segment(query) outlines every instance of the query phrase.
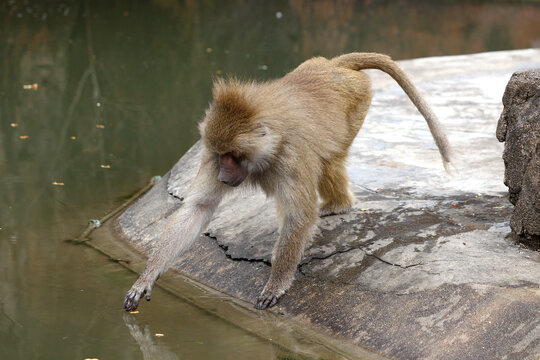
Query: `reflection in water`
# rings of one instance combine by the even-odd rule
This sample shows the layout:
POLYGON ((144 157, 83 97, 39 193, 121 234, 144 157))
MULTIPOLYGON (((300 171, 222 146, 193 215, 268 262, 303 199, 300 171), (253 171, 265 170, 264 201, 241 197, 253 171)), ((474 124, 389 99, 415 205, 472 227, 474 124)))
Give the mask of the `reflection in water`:
POLYGON ((179 358, 169 350, 167 346, 158 345, 154 339, 157 336, 162 336, 162 333, 151 334, 149 325, 145 325, 144 330, 142 330, 134 316, 126 314, 124 314, 123 318, 126 325, 129 330, 130 334, 139 346, 145 360, 175 360, 179 358))
MULTIPOLYGON (((230 73, 261 79, 279 76, 312 55, 331 56, 348 51, 377 51, 391 54, 395 59, 540 46, 540 5, 536 3, 447 1, 443 3, 426 1, 332 1, 284 0, 264 3, 244 0, 155 0, 146 2, 70 0, 42 1, 5 0, 0 6, 0 354, 7 359, 47 358, 140 358, 141 337, 129 337, 139 326, 123 326, 121 300, 135 277, 87 248, 68 245, 61 240, 77 235, 90 219, 102 216, 157 174, 163 174, 197 138, 196 126, 210 98, 211 78, 230 73)), ((160 307, 146 306, 142 316, 171 335, 159 340, 159 350, 168 345, 171 354, 196 358, 278 358, 282 352, 271 345, 170 297, 160 301, 160 307), (194 337, 201 343, 181 343, 194 337)))

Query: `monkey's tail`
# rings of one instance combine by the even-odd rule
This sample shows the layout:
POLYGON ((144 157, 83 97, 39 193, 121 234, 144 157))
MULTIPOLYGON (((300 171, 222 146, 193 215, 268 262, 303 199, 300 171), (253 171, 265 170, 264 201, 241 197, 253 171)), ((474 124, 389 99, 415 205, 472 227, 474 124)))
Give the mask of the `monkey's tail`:
POLYGON ((365 69, 378 69, 390 75, 402 88, 426 120, 431 133, 442 157, 445 170, 449 172, 449 164, 452 158, 453 152, 444 130, 443 126, 428 104, 414 85, 402 69, 387 55, 375 53, 350 53, 331 59, 337 66, 342 67, 357 71, 365 69))

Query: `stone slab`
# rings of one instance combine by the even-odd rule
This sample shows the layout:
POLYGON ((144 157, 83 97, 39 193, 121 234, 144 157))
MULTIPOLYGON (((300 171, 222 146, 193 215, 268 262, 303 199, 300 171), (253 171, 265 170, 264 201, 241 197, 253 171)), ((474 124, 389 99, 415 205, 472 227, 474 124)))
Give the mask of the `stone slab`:
MULTIPOLYGON (((356 202, 352 213, 320 219, 315 236, 307 248, 292 287, 271 311, 285 320, 394 359, 424 358, 429 359, 533 359, 540 356, 540 253, 523 248, 508 239, 511 208, 503 181, 502 146, 495 137, 497 121, 502 110, 501 97, 513 71, 540 66, 540 49, 523 50, 409 60, 400 62, 443 122, 457 154, 456 169, 451 177, 444 172, 438 153, 424 121, 404 94, 386 75, 370 71, 374 85, 374 100, 364 126, 352 147, 348 167, 356 202)), ((174 265, 175 271, 234 298, 253 304, 269 275, 271 250, 277 236, 276 215, 272 200, 257 192, 235 193, 219 207, 206 233, 174 265)), ((198 166, 201 144, 197 143, 154 188, 118 218, 118 232, 132 247, 147 255, 159 237, 167 216, 179 207, 198 166)), ((160 306, 156 298, 151 306, 160 306)))

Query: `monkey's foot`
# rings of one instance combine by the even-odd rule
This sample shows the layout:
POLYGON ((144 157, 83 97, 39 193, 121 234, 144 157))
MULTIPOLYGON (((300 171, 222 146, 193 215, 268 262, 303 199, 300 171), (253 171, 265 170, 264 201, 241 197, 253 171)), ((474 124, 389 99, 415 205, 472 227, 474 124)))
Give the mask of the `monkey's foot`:
POLYGON ((351 207, 349 206, 332 206, 324 205, 326 206, 322 206, 319 210, 319 217, 323 217, 342 214, 348 213, 351 209, 351 207))
POLYGON ((258 298, 256 303, 255 308, 259 310, 263 310, 267 308, 272 307, 277 304, 277 302, 281 296, 277 294, 273 293, 269 294, 265 294, 264 291, 258 298))
POLYGON ((154 284, 146 285, 138 285, 137 281, 133 286, 128 292, 125 298, 124 303, 124 309, 127 311, 133 311, 137 309, 139 302, 140 298, 146 294, 146 300, 149 301, 151 300, 151 291, 154 284))

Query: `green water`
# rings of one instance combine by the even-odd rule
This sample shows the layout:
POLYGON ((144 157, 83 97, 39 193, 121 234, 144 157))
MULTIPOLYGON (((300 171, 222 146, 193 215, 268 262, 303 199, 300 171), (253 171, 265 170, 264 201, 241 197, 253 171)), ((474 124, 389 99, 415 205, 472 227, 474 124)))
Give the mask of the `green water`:
POLYGON ((540 3, 468 2, 344 1, 196 1, 192 0, 114 1, 9 1, 0 3, 0 359, 274 359, 299 357, 210 315, 157 289, 153 294, 160 302, 145 304, 143 313, 127 318, 122 308, 123 296, 137 276, 87 247, 71 245, 63 240, 79 235, 89 219, 102 217, 157 174, 164 174, 197 139, 196 125, 209 101, 212 77, 232 73, 244 78, 264 79, 281 75, 313 55, 331 56, 350 51, 375 51, 387 53, 398 59, 540 46, 540 3))

